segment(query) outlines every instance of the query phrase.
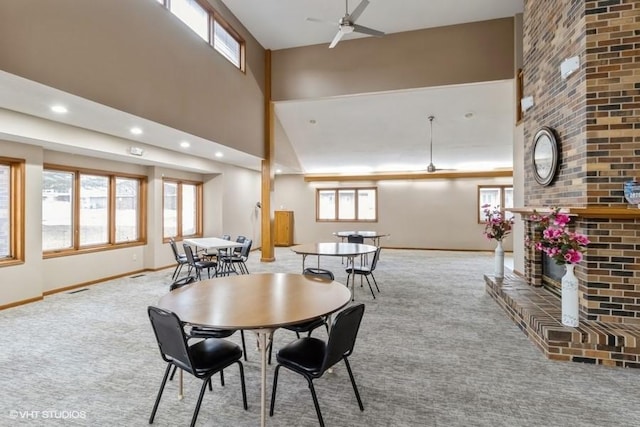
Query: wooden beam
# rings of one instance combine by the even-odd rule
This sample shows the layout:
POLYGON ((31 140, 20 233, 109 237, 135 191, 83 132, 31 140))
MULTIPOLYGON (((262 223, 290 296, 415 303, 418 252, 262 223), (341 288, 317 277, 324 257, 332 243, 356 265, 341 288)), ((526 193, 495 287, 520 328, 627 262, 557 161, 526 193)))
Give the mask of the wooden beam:
POLYGON ((424 172, 414 173, 410 172, 394 173, 377 173, 358 175, 326 174, 310 174, 304 176, 304 182, 334 181, 371 181, 394 180, 415 180, 438 179, 480 178, 507 177, 512 177, 514 172, 510 169, 504 170, 474 171, 437 171, 432 173, 424 172))

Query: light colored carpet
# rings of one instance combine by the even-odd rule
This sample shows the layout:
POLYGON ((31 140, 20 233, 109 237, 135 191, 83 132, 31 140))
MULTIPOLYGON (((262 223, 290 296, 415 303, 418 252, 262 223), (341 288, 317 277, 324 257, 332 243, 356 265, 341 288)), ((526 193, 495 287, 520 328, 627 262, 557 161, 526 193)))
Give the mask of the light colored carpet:
MULTIPOLYGON (((546 360, 484 291, 483 274, 493 271, 492 253, 383 250, 376 274, 382 292, 373 301, 368 289, 356 287, 356 300, 366 302, 365 315, 351 363, 366 409, 360 413, 343 364, 315 383, 326 426, 640 426, 640 371, 546 360)), ((147 422, 164 369, 145 310, 168 291, 171 269, 132 278, 125 278, 91 286, 84 292, 56 294, 40 302, 0 311, 0 426, 144 426, 147 422)), ((225 371, 226 387, 214 380, 214 390, 205 394, 198 426, 259 426, 259 356, 252 333, 247 333, 249 361, 245 364, 249 410, 242 409, 237 367, 225 371)), ((316 416, 305 380, 284 370, 280 376, 275 416, 267 421, 268 426, 317 426, 316 416)), ((177 383, 169 383, 159 407, 154 426, 189 425, 200 382, 186 375, 186 398, 180 402, 176 397, 177 383)), ((270 271, 301 272, 301 258, 286 248, 277 248, 275 263, 259 263, 259 253, 252 253, 249 265, 250 272, 270 271)), ((344 267, 339 258, 322 258, 322 266, 335 271, 337 281, 345 281, 344 267)), ((275 335, 275 348, 296 337, 291 331, 278 331, 275 335)), ((268 373, 268 398, 271 392, 273 366, 268 373)), ((324 330, 318 330, 313 336, 326 337, 324 330)), ((237 334, 230 339, 239 343, 237 334)))

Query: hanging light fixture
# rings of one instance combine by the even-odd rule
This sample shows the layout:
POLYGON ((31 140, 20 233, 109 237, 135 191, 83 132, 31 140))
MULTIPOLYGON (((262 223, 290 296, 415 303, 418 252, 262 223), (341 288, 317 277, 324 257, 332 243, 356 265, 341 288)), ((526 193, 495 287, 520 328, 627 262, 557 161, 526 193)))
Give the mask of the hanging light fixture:
POLYGON ((428 119, 430 123, 430 133, 429 150, 430 162, 428 166, 427 167, 427 172, 431 173, 436 172, 436 168, 434 164, 433 163, 433 130, 433 121, 435 117, 431 114, 428 118, 428 119))

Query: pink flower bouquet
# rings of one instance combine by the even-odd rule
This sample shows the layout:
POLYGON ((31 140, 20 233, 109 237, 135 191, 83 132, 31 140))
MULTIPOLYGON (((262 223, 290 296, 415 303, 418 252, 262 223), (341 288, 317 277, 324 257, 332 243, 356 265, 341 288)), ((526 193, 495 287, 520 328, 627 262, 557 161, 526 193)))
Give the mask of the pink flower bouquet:
POLYGON ((537 230, 541 231, 540 238, 528 243, 533 246, 536 250, 544 252, 555 261, 557 265, 572 264, 576 264, 583 260, 583 255, 590 241, 585 235, 575 232, 569 231, 568 226, 570 218, 567 214, 560 212, 560 208, 552 208, 552 212, 547 215, 539 215, 536 211, 528 219, 537 223, 537 230))

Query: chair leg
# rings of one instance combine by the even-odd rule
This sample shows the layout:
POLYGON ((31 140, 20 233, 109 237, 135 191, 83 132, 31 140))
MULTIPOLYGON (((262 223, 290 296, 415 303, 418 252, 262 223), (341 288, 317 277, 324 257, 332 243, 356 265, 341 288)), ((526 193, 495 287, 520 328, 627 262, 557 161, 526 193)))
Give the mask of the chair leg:
POLYGON ((190 427, 194 427, 197 419, 205 391, 208 383, 210 383, 211 377, 209 377, 204 380, 202 385, 200 391, 199 395, 190 426, 190 427))
POLYGON ((317 415, 319 422, 321 427, 324 427, 324 423, 317 397, 313 383, 311 378, 306 376, 307 375, 303 375, 307 381, 313 400, 317 415))
POLYGON ((244 331, 242 330, 240 330, 242 344, 244 360, 247 361, 247 355, 245 341, 244 331))
POLYGON ((370 274, 374 282, 376 288, 379 294, 380 291, 379 288, 377 284, 377 282, 372 272, 371 274, 370 274))
POLYGON ((170 362, 167 366, 157 397, 149 419, 149 424, 152 424, 159 404, 166 382, 172 365, 170 362))
POLYGON ((224 371, 222 370, 221 369, 220 374, 221 386, 225 387, 224 375, 224 371))
POLYGON ((346 356, 343 358, 348 371, 349 375, 355 394, 361 411, 364 411, 364 407, 356 384, 354 378, 350 365, 346 356))
POLYGON ((177 367, 178 366, 174 365, 171 375, 169 379, 169 381, 172 381, 176 372, 177 368, 177 367))
POLYGON ((245 381, 244 374, 243 364, 239 361, 237 361, 239 368, 241 383, 242 392, 243 400, 243 406, 246 411, 248 408, 246 393, 245 381))
POLYGON ((366 275, 364 276, 367 282, 370 289, 371 293, 373 297, 373 299, 376 299, 375 295, 372 288, 370 281, 368 277, 368 275, 366 275))
POLYGON ((271 341, 269 344, 269 351, 268 360, 268 364, 271 365, 272 357, 273 341, 273 336, 272 334, 271 341))
POLYGON ((277 387, 277 383, 279 371, 281 365, 277 365, 275 369, 273 383, 272 393, 270 407, 269 416, 273 416, 274 411, 275 399, 277 387))

